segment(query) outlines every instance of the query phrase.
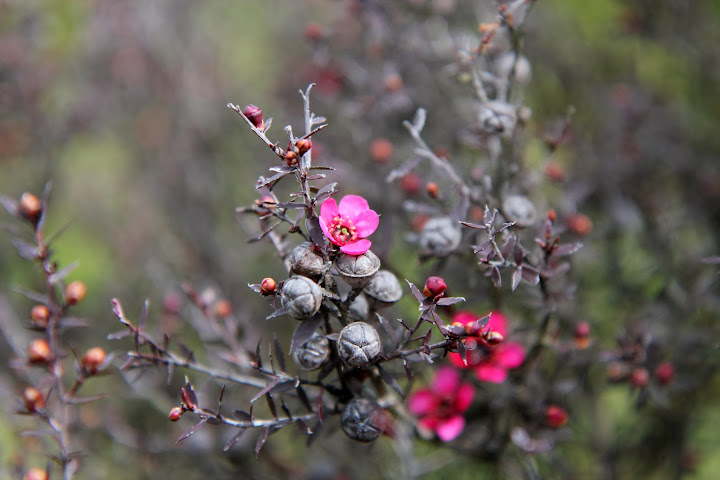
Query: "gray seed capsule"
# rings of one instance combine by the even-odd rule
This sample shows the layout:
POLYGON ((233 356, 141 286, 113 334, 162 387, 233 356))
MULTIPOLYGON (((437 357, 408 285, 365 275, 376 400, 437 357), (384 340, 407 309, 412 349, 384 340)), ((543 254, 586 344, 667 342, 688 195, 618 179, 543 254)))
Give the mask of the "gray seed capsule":
POLYGON ((293 352, 293 359, 300 369, 307 371, 312 371, 321 367, 327 359, 329 355, 329 343, 325 336, 314 333, 310 339, 293 352))
POLYGON ((314 282, 308 278, 303 276, 294 276, 284 282, 281 293, 282 304, 295 319, 303 319, 313 315, 318 311, 322 303, 323 297, 322 288, 314 282))
POLYGON ((514 221, 518 227, 529 227, 534 225, 536 220, 536 210, 534 205, 527 197, 520 195, 509 195, 504 199, 503 206, 503 213, 507 216, 509 221, 514 221))
POLYGON ((493 134, 501 134, 504 136, 511 136, 515 127, 517 120, 516 109, 513 105, 506 102, 498 101, 491 101, 484 104, 484 107, 480 114, 479 120, 482 127, 486 132, 493 134))
POLYGON ((420 235, 419 243, 422 248, 430 254, 438 256, 443 256, 447 255, 453 251, 460 245, 462 238, 462 234, 460 224, 449 217, 436 217, 427 221, 420 235))
POLYGON ((364 292, 368 299, 370 306, 375 309, 383 308, 391 305, 399 300, 402 296, 402 287, 396 276, 392 273, 386 270, 380 270, 365 288, 364 292))
POLYGON ((377 358, 381 350, 380 338, 378 332, 370 325, 364 322, 353 322, 342 329, 337 340, 337 348, 340 358, 349 365, 359 367, 367 366, 377 358))
POLYGON ((314 247, 312 242, 303 242, 294 248, 288 257, 292 274, 316 278, 321 276, 325 269, 325 261, 322 255, 314 247))
POLYGON ((344 281, 352 287, 356 289, 362 288, 369 283, 380 267, 381 263, 378 257, 369 250, 361 255, 351 255, 340 253, 335 262, 335 266, 338 273, 344 281))
POLYGON ((369 442, 375 440, 383 433, 384 411, 380 405, 373 400, 364 398, 356 398, 349 402, 346 406, 341 415, 341 425, 344 432, 347 436, 355 440, 363 442, 369 442))

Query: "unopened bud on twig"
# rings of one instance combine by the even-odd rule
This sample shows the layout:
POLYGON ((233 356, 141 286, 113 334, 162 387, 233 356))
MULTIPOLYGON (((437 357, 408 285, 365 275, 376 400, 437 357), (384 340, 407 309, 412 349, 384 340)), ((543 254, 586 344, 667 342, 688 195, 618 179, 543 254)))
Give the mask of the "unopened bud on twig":
POLYGON ((74 281, 66 286, 65 291, 65 300, 68 305, 73 305, 78 303, 82 301, 85 297, 87 293, 87 287, 83 282, 79 281, 74 281))
POLYGON ((276 281, 270 277, 266 277, 261 281, 260 288, 260 293, 263 295, 269 295, 276 291, 276 281))
POLYGON ((296 146, 298 150, 299 155, 301 156, 308 152, 312 147, 312 141, 309 139, 301 139, 296 142, 296 146))
POLYGON ((33 467, 27 471, 22 480, 48 480, 48 475, 46 470, 37 467, 33 467))
POLYGON ((40 304, 41 305, 35 305, 31 310, 31 319, 35 327, 46 328, 50 317, 50 311, 48 307, 44 305, 40 304))
POLYGON ((36 339, 31 342, 28 348, 27 354, 28 356, 28 361, 33 364, 48 364, 52 359, 52 352, 49 343, 44 339, 36 339))
POLYGON ((42 210, 42 202, 36 195, 26 192, 21 195, 19 205, 19 211, 22 216, 34 224, 38 223, 42 210))
POLYGON ((35 412, 44 408, 45 404, 45 399, 41 391, 34 387, 27 387, 23 393, 23 401, 27 411, 31 412, 35 412))
POLYGON ((251 104, 246 106, 243 110, 243 115, 252 123, 254 127, 262 131, 264 130, 263 112, 260 108, 251 104))
POLYGON ((555 405, 551 405, 547 407, 545 414, 546 423, 552 428, 559 428, 565 425, 568 419, 568 415, 566 411, 562 408, 555 405))
POLYGON ((99 347, 93 347, 86 352, 83 356, 81 360, 81 364, 90 375, 97 373, 100 368, 106 360, 106 353, 103 348, 99 347))
POLYGON ((423 289, 423 294, 427 297, 435 297, 444 293, 447 288, 447 286, 443 278, 438 276, 432 276, 427 279, 423 289))
POLYGON ((169 417, 170 421, 175 422, 179 421, 184 413, 184 410, 180 407, 173 407, 169 413, 169 417))

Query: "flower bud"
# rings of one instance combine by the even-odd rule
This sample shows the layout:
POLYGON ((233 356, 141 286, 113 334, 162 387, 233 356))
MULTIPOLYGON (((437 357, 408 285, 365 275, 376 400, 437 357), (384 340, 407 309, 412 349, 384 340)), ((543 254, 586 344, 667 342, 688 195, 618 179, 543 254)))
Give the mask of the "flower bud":
POLYGON ((580 213, 576 213, 570 217, 567 221, 567 228, 572 232, 580 236, 585 236, 589 235, 592 231, 592 222, 589 217, 585 215, 580 213))
POLYGON ((590 343, 590 338, 591 330, 590 326, 588 322, 580 322, 575 326, 574 335, 574 344, 576 348, 581 350, 587 348, 590 343))
POLYGON ((87 293, 87 287, 83 282, 79 281, 73 281, 64 288, 65 300, 68 305, 73 305, 78 303, 82 301, 85 297, 87 293))
POLYGON ((19 213, 25 218, 34 224, 38 223, 42 210, 42 202, 36 195, 26 192, 21 195, 19 203, 19 213))
POLYGON ((264 128, 263 114, 262 110, 258 107, 251 104, 246 106, 243 110, 243 115, 252 123, 254 127, 262 131, 264 128))
POLYGON ((37 467, 33 467, 27 471, 22 480, 48 480, 48 475, 46 470, 37 467))
POLYGON ((293 359, 300 369, 307 371, 312 371, 321 367, 325 362, 329 355, 329 343, 325 336, 314 333, 310 339, 299 347, 293 353, 293 359))
POLYGON ((552 428, 558 429, 566 424, 568 419, 568 415, 566 411, 562 408, 555 405, 551 405, 546 408, 545 417, 546 423, 552 428))
POLYGON ((419 237, 419 244, 427 253, 437 256, 443 256, 447 255, 453 251, 460 245, 462 238, 462 233, 460 228, 460 224, 449 217, 436 217, 428 220, 424 225, 419 237))
POLYGON ((492 346, 500 344, 504 341, 504 337, 500 332, 491 330, 483 335, 483 338, 487 344, 492 346))
POLYGON ((559 163, 555 162, 549 162, 545 167, 544 172, 545 176, 552 181, 558 183, 562 183, 565 179, 565 171, 563 167, 559 163))
POLYGON ((46 328, 50 317, 50 311, 48 307, 44 305, 40 304, 34 306, 31 310, 30 316, 34 326, 41 328, 46 328))
POLYGON ((501 134, 506 137, 512 136, 517 120, 515 107, 511 104, 501 101, 490 101, 484 104, 484 107, 480 114, 479 120, 482 128, 487 132, 491 134, 501 134))
POLYGON ((372 251, 368 250, 364 254, 358 255, 351 255, 343 253, 339 254, 335 261, 335 267, 340 277, 354 289, 359 289, 367 286, 377 273, 380 267, 381 263, 379 259, 372 251))
POLYGON ((99 347, 93 347, 87 351, 84 355, 81 360, 81 364, 86 371, 90 374, 96 374, 106 359, 106 353, 103 348, 99 347))
POLYGON ((312 22, 306 25, 304 30, 305 38, 310 41, 317 41, 322 39, 326 34, 323 27, 316 23, 312 22))
POLYGON ((384 79, 384 84, 386 91, 391 92, 397 92, 403 89, 404 84, 403 80, 401 76, 397 74, 390 74, 384 79))
POLYGON ((639 388, 643 388, 648 385, 649 379, 649 374, 646 368, 639 367, 641 368, 636 368, 631 372, 630 377, 630 382, 634 387, 639 388))
POLYGON ((503 213, 509 221, 514 221, 516 226, 521 227, 529 227, 534 225, 536 220, 536 210, 534 205, 527 197, 520 195, 509 195, 504 199, 503 206, 503 213))
POLYGON ((344 432, 347 436, 355 440, 363 442, 369 442, 378 438, 383 432, 384 417, 385 413, 381 406, 374 400, 363 398, 357 398, 350 401, 345 407, 341 415, 341 425, 344 432))
POLYGON ((322 275, 326 268, 326 263, 323 256, 314 246, 313 242, 303 242, 294 248, 287 258, 290 265, 290 274, 300 275, 312 278, 318 278, 322 275))
POLYGON ((312 316, 318 311, 322 303, 323 297, 322 288, 317 284, 308 278, 303 276, 294 276, 284 282, 281 293, 282 295, 282 304, 289 312, 293 317, 299 320, 312 316))
POLYGON ((276 283, 274 279, 270 277, 266 277, 261 281, 260 288, 260 293, 263 295, 269 295, 275 292, 276 287, 276 283))
POLYGON ((226 318, 232 314, 232 306, 230 302, 226 299, 222 299, 215 303, 214 308, 216 315, 221 318, 226 318))
POLYGON ((420 192, 421 186, 421 180, 419 176, 413 172, 409 172, 400 178, 400 186, 404 193, 408 195, 416 195, 420 192))
POLYGON ((52 352, 48 341, 44 339, 35 339, 29 345, 27 353, 29 362, 33 364, 48 364, 52 359, 52 352))
POLYGON ((182 407, 173 407, 169 413, 169 417, 170 421, 175 422, 179 421, 184 413, 184 411, 182 407))
POLYGON ((663 362, 658 365, 655 371, 655 376, 658 381, 661 385, 666 386, 672 383, 675 377, 675 370, 673 365, 669 362, 663 362))
POLYGON ((372 308, 377 309, 386 307, 391 305, 398 301, 402 296, 402 288, 396 276, 388 270, 379 270, 364 289, 364 291, 372 308))
POLYGON ((428 182, 426 185, 426 191, 429 196, 434 199, 437 199, 439 196, 439 188, 436 182, 428 182))
POLYGON ((298 150, 299 155, 301 156, 308 152, 312 147, 312 142, 310 139, 304 138, 306 139, 301 139, 296 142, 296 146, 298 150))
POLYGON ((370 153, 371 157, 375 162, 383 164, 388 162, 392 157, 394 150, 393 144, 388 140, 384 138, 378 138, 373 140, 370 146, 370 153))
POLYGON ((338 354, 343 361, 349 365, 357 367, 363 367, 367 366, 377 358, 381 350, 380 338, 375 328, 364 322, 354 322, 342 328, 337 341, 337 346, 338 354))
POLYGON ((298 155, 293 151, 289 151, 287 152, 286 152, 284 157, 285 161, 288 166, 294 166, 298 164, 298 155))
POLYGON ((444 293, 447 287, 447 286, 443 278, 438 276, 432 276, 427 279, 423 289, 423 294, 427 297, 435 297, 444 293))
POLYGON ((36 388, 32 387, 27 387, 23 393, 23 401, 27 411, 31 412, 35 412, 41 410, 45 407, 45 400, 44 396, 40 390, 36 388))

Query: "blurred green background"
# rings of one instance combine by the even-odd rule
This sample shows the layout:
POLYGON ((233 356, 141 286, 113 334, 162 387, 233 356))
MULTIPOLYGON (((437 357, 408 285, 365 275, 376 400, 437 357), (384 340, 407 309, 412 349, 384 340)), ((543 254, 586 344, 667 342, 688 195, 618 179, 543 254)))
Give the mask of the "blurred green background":
MULTIPOLYGON (((98 344, 120 351, 126 346, 107 345, 105 335, 118 329, 108 299, 118 296, 133 317, 147 297, 159 318, 163 299, 186 280, 198 288, 215 287, 233 303, 237 316, 254 316, 263 323, 266 306, 245 287, 265 276, 283 277, 283 268, 267 245, 245 243, 256 227, 235 218, 234 207, 254 202, 253 183, 275 159, 225 103, 260 105, 273 120, 276 139, 285 124, 301 125, 299 89, 322 78, 304 68, 312 52, 303 34, 308 21, 329 25, 353 2, 256 0, 238 2, 175 0, 144 2, 31 0, 0 2, 0 192, 15 198, 25 191, 40 193, 48 180, 53 184, 47 231, 51 232, 73 222, 54 246, 60 264, 81 263, 71 276, 89 284, 89 296, 76 312, 92 321, 90 329, 70 338, 79 350, 98 344)), ((575 200, 593 220, 594 230, 577 262, 578 307, 597 328, 599 341, 612 346, 616 330, 627 318, 652 316, 650 307, 676 283, 687 290, 712 283, 713 270, 699 265, 696 259, 720 253, 720 137, 717 133, 720 102, 720 3, 716 1, 550 0, 538 2, 528 22, 524 50, 535 70, 526 96, 533 113, 532 131, 540 137, 549 120, 562 118, 570 104, 575 108, 572 137, 555 158, 576 182, 575 200)), ((89 391, 112 392, 107 402, 82 408, 81 422, 93 428, 88 445, 93 445, 79 478, 228 478, 253 457, 216 455, 224 442, 206 437, 191 445, 171 445, 185 426, 169 425, 164 416, 176 398, 158 394, 156 406, 132 396, 111 376, 89 385, 89 391), (133 429, 123 430, 122 419, 128 419, 133 429)), ((720 469, 720 434, 716 433, 718 377, 708 373, 702 390, 687 395, 696 411, 675 418, 688 422, 690 478, 712 479, 720 469)), ((2 375, 0 391, 5 399, 2 414, 13 421, 0 423, 0 473, 9 477, 30 450, 36 463, 44 460, 36 442, 16 436, 17 431, 32 424, 14 416, 14 397, 24 383, 11 375, 2 375)), ((22 324, 32 304, 14 291, 16 285, 39 288, 39 272, 18 257, 5 234, 0 249, 0 304, 7 307, 3 324, 22 324)), ((264 464, 250 467, 259 478, 286 475, 304 454, 304 444, 284 432, 270 440, 264 464)), ((628 435, 627 449, 638 447, 627 428, 633 399, 613 388, 598 400, 608 411, 608 436, 628 435)), ((698 303, 666 312, 689 330, 716 332, 717 308, 698 303)), ((361 192, 349 171, 371 165, 366 151, 351 150, 335 179, 361 192)), ((473 462, 454 464, 436 478, 478 478, 486 468, 490 479, 497 472, 473 462)), ((11 344, 25 345, 30 333, 15 328, 2 356, 6 366, 14 356, 11 344)), ((406 84, 417 92, 412 105, 425 107, 422 86, 405 77, 406 84)), ((569 195, 549 187, 543 192, 551 205, 569 195)), ((329 119, 325 137, 350 129, 329 119)), ((322 98, 315 112, 326 115, 335 97, 322 98)), ((399 126, 386 134, 394 142, 408 142, 399 126)), ((563 448, 580 457, 591 447, 580 443, 563 448)), ((531 142, 527 163, 543 168, 531 142)), ((141 387, 163 389, 162 374, 141 387)), ((387 443, 370 453, 391 458, 387 443)), ((176 395, 180 374, 166 391, 176 395)), ((464 18, 471 31, 479 18, 464 18)), ((654 411, 645 412, 642 421, 652 422, 654 411)), ((415 266, 393 265, 415 274, 415 266)), ((715 362, 718 354, 711 353, 704 361, 715 362)), ((323 452, 313 451, 321 465, 323 452)))

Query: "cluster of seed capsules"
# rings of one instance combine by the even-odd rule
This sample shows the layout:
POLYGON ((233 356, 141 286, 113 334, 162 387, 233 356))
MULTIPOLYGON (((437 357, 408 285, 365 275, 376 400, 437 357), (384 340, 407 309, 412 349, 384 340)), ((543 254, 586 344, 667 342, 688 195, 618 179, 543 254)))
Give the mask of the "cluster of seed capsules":
MULTIPOLYGON (((260 293, 280 300, 280 306, 273 316, 287 314, 302 322, 317 323, 315 331, 292 350, 291 355, 298 369, 306 372, 320 370, 320 378, 337 367, 344 378, 362 377, 382 355, 382 341, 376 328, 368 322, 371 313, 399 301, 403 294, 401 283, 391 271, 381 269, 381 260, 370 250, 360 255, 349 255, 332 248, 329 253, 311 242, 304 242, 294 248, 286 259, 289 266, 289 278, 281 282, 266 278, 253 288, 260 293), (339 332, 331 332, 331 322, 326 320, 335 318, 343 326, 339 332), (338 278, 351 289, 340 297, 336 292, 349 289, 340 287, 338 278)), ((350 400, 345 403, 341 413, 341 425, 344 432, 353 439, 366 442, 376 439, 387 430, 387 416, 377 400, 353 393, 350 400)))

